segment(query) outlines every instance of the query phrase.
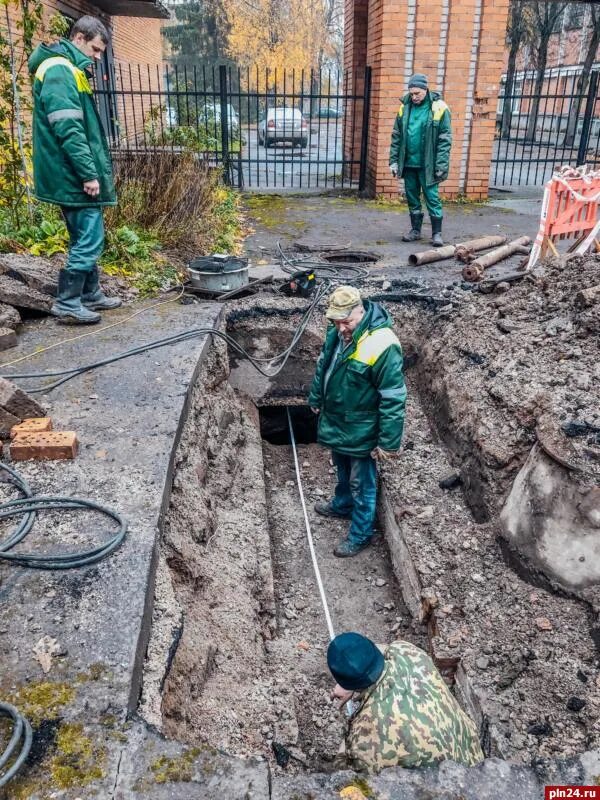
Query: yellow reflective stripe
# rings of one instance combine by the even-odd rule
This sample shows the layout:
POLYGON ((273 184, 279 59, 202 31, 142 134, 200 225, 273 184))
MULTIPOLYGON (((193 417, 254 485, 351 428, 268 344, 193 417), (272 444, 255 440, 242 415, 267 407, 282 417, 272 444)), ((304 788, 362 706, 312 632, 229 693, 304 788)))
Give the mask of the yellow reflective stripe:
POLYGON ((367 365, 372 366, 376 363, 380 356, 392 345, 399 345, 399 340, 392 330, 388 328, 383 328, 371 332, 367 332, 358 340, 356 351, 350 356, 349 360, 356 360, 367 365))
POLYGON ((401 103, 398 112, 398 117, 402 117, 403 115, 404 105, 405 104, 401 103))
POLYGON ((433 121, 439 121, 442 117, 445 112, 448 108, 447 104, 442 100, 437 100, 432 103, 433 121))
POLYGON ((74 66, 67 58, 61 56, 57 56, 46 59, 38 68, 35 74, 35 79, 43 82, 45 76, 48 69, 54 66, 61 65, 67 67, 72 73, 75 79, 78 91, 85 93, 92 94, 92 90, 86 75, 83 71, 74 66))

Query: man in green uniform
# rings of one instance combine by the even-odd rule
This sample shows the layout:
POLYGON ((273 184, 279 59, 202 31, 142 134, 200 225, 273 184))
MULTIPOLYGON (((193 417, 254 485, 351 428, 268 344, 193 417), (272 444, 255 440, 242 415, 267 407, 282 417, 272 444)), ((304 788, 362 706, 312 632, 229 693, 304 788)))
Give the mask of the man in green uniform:
POLYGON ((328 666, 337 683, 331 697, 340 700, 340 707, 352 698, 357 706, 349 721, 345 744, 347 760, 353 769, 374 772, 386 767, 399 766, 406 768, 429 767, 448 759, 471 767, 484 759, 475 725, 453 697, 440 674, 427 654, 409 642, 399 641, 390 644, 383 653, 371 640, 357 633, 343 633, 331 641, 327 654, 328 666))
POLYGON ((70 246, 65 268, 59 272, 58 296, 50 312, 62 322, 90 324, 100 321, 98 310, 116 308, 122 303, 117 298, 107 298, 100 288, 97 263, 104 245, 103 207, 117 205, 110 153, 87 75, 95 60, 101 60, 109 40, 108 33, 101 20, 85 15, 74 24, 69 40, 63 39, 52 45, 39 44, 29 59, 29 69, 33 79, 33 163, 35 194, 39 200, 60 206, 70 235, 70 246))
POLYGON ((421 239, 423 216, 421 201, 422 192, 430 216, 432 231, 431 243, 436 247, 444 245, 441 233, 443 213, 438 187, 448 177, 450 152, 452 139, 450 110, 438 93, 429 91, 427 77, 416 73, 410 80, 408 94, 401 100, 392 135, 389 161, 392 175, 403 177, 411 222, 411 231, 402 237, 404 241, 412 242, 421 239))
POLYGON ((330 296, 326 317, 331 323, 318 362, 308 401, 314 412, 319 414, 318 441, 331 449, 338 477, 335 495, 329 502, 316 503, 315 510, 323 516, 351 518, 348 536, 333 551, 337 557, 355 556, 371 542, 376 509, 377 477, 376 461, 390 458, 398 452, 402 438, 406 397, 401 346, 392 328, 392 318, 379 304, 362 299, 357 289, 351 286, 340 286, 330 296))

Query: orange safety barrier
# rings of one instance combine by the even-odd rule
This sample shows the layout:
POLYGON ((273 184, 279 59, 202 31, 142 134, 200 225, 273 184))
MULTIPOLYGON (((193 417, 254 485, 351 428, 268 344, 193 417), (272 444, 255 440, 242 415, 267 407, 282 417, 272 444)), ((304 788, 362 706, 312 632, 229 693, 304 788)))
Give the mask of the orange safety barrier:
POLYGON ((550 249, 554 255, 559 255, 554 242, 567 239, 575 239, 568 252, 581 254, 593 245, 598 252, 600 249, 600 173, 587 173, 582 170, 565 168, 554 175, 545 187, 539 230, 526 268, 530 270, 540 257, 544 257, 550 249))

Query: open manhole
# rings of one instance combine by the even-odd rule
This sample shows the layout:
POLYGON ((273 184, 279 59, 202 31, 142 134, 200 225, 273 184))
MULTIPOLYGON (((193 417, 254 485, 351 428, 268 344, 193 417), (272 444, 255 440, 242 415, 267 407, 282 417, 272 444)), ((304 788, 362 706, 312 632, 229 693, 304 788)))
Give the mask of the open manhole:
POLYGON ((329 263, 339 265, 347 265, 375 263, 380 260, 381 255, 375 252, 355 250, 341 250, 343 251, 327 252, 320 253, 320 258, 329 263))

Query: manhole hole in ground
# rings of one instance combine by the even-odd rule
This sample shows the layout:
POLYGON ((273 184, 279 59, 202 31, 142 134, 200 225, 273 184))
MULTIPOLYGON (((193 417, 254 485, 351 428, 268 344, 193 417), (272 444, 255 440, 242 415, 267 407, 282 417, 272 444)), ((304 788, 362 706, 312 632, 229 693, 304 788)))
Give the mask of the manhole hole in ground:
POLYGON ((321 253, 320 258, 329 263, 336 264, 360 264, 375 263, 380 260, 381 256, 374 252, 354 250, 346 250, 342 251, 321 253))

